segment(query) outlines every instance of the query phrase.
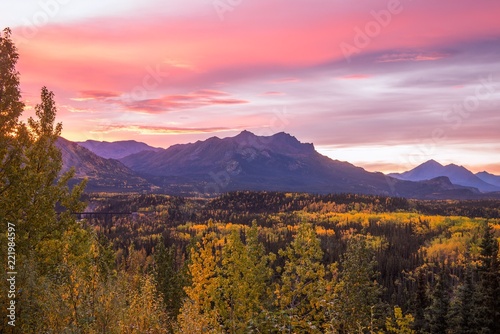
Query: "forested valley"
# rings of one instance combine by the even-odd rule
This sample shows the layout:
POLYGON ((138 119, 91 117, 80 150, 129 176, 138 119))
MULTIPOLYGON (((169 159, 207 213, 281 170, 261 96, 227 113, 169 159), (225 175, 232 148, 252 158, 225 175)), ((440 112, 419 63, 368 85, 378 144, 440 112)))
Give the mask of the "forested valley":
POLYGON ((471 332, 497 330, 483 322, 494 319, 498 306, 492 297, 488 312, 485 299, 495 296, 495 283, 484 281, 488 275, 498 282, 498 203, 494 201, 418 201, 399 198, 345 194, 325 195, 261 192, 233 192, 211 199, 189 199, 163 195, 129 194, 92 194, 84 196, 95 212, 82 219, 98 233, 115 252, 115 266, 126 269, 131 257, 141 257, 142 271, 151 273, 168 312, 183 332, 319 332, 460 333, 466 327, 471 332))
POLYGON ((53 94, 43 87, 34 117, 22 122, 23 105, 19 83, 19 73, 14 69, 18 56, 7 28, 0 40, 1 87, 0 92, 0 221, 2 227, 0 255, 3 261, 0 284, 1 333, 500 333, 500 270, 499 266, 500 206, 498 201, 420 201, 397 198, 343 194, 323 195, 263 192, 232 192, 213 198, 185 198, 154 194, 84 193, 85 183, 68 187, 73 171, 61 175, 61 154, 55 145, 63 126, 55 122, 57 111, 53 94), (15 264, 7 261, 15 253, 15 264), (15 275, 14 291, 11 279, 15 275))

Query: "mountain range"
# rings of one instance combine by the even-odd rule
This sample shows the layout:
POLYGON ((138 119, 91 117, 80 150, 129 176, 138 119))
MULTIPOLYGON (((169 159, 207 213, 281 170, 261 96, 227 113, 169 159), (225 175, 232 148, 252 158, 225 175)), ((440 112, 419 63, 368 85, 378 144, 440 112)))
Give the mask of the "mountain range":
POLYGON ((430 160, 412 169, 401 174, 396 173, 388 174, 389 176, 403 180, 414 181, 420 181, 432 179, 441 176, 447 176, 453 184, 476 188, 482 192, 491 192, 500 191, 500 186, 498 185, 500 177, 486 172, 475 174, 465 168, 465 167, 452 164, 444 166, 434 160, 430 160))
POLYGON ((346 162, 331 159, 318 153, 312 143, 301 143, 294 137, 283 132, 270 136, 257 136, 247 130, 234 137, 222 138, 215 137, 193 143, 174 145, 166 149, 159 149, 136 141, 110 142, 87 141, 79 144, 62 139, 57 143, 63 153, 64 168, 75 167, 77 178, 89 177, 88 191, 151 191, 183 195, 213 194, 236 190, 308 192, 313 193, 360 193, 430 199, 443 198, 467 198, 500 197, 500 187, 484 180, 498 181, 499 177, 486 172, 475 175, 460 166, 443 166, 433 160, 405 173, 388 175, 370 172, 346 162), (441 174, 441 167, 452 171, 447 174, 441 174))
POLYGON ((138 152, 145 151, 159 151, 163 149, 159 148, 155 148, 144 143, 133 140, 120 141, 112 142, 102 141, 88 140, 83 142, 75 142, 79 145, 86 148, 101 157, 106 158, 119 159, 138 152))

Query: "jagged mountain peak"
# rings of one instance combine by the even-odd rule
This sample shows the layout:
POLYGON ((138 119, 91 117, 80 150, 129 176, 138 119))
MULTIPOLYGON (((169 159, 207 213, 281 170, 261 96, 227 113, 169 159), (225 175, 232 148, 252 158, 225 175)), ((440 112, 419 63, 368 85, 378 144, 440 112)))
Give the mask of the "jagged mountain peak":
POLYGON ((244 130, 242 131, 237 135, 233 138, 248 138, 255 137, 257 136, 253 133, 247 130, 244 130))
POLYGON ((435 160, 433 159, 431 159, 427 161, 420 165, 420 166, 433 167, 443 167, 443 165, 435 160))
MULTIPOLYGON (((246 130, 236 136, 224 138, 213 137, 206 140, 188 144, 173 145, 167 149, 142 151, 120 159, 122 163, 113 159, 105 159, 72 142, 62 139, 58 143, 63 155, 64 165, 66 169, 72 166, 76 168, 77 180, 85 177, 89 179, 89 190, 98 191, 155 191, 173 194, 209 194, 237 190, 290 191, 316 193, 357 193, 387 195, 417 198, 470 198, 478 195, 477 190, 470 187, 458 186, 447 177, 439 177, 433 180, 420 182, 398 180, 379 173, 372 173, 346 162, 331 159, 318 153, 312 144, 302 143, 293 136, 284 132, 268 136, 258 136, 246 130)), ((436 163, 431 162, 427 164, 439 167, 436 163)))

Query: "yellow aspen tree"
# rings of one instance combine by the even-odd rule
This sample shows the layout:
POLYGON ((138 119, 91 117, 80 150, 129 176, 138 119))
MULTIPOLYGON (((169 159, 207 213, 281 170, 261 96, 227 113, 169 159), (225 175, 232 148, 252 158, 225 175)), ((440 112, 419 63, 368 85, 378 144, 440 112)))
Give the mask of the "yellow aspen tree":
POLYGON ((324 313, 322 309, 322 302, 325 292, 325 267, 321 262, 323 255, 320 245, 320 241, 312 225, 308 223, 301 223, 292 243, 284 250, 280 250, 279 255, 285 258, 285 264, 281 271, 281 284, 277 285, 275 293, 276 297, 276 304, 279 308, 280 312, 279 319, 279 331, 285 333, 307 332, 310 333, 321 333, 321 325, 324 319, 324 313))
POLYGON ((197 242, 196 247, 191 249, 190 263, 188 267, 191 284, 185 288, 187 297, 184 302, 178 317, 180 329, 195 328, 201 328, 201 333, 219 333, 223 331, 219 312, 215 305, 219 304, 220 294, 220 279, 217 275, 217 267, 219 264, 221 255, 218 245, 219 240, 214 232, 209 232, 202 238, 201 242, 197 242), (191 318, 187 317, 186 311, 192 316, 197 312, 198 316, 191 318), (200 322, 197 325, 191 324, 192 321, 200 322))
POLYGON ((271 277, 272 272, 268 266, 270 259, 265 253, 264 246, 258 242, 258 228, 255 223, 247 233, 245 245, 242 241, 239 228, 233 228, 223 247, 221 265, 218 269, 218 274, 220 278, 221 290, 220 303, 218 307, 227 332, 232 333, 245 333, 262 329, 265 321, 261 316, 265 308, 266 302, 266 286, 271 277))
POLYGON ((399 334, 415 334, 416 332, 412 327, 414 320, 413 316, 411 314, 407 314, 403 315, 403 313, 400 307, 394 306, 394 313, 393 317, 386 317, 386 329, 388 333, 399 334))
POLYGON ((128 293, 128 307, 124 310, 122 318, 120 322, 120 333, 127 334, 141 334, 145 333, 156 334, 160 334, 167 333, 168 324, 169 320, 164 307, 163 302, 157 291, 153 276, 149 274, 145 274, 141 278, 138 289, 130 286, 128 293))

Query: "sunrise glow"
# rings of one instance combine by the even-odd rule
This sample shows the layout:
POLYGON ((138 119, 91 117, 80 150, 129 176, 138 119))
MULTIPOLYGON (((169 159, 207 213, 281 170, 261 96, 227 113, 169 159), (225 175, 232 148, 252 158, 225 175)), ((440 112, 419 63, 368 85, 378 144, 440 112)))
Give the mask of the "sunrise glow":
POLYGON ((206 139, 213 136, 224 137, 235 135, 245 129, 263 135, 284 131, 297 137, 300 141, 314 143, 318 151, 334 159, 346 160, 372 171, 390 172, 407 170, 430 159, 463 165, 476 172, 486 169, 493 173, 500 173, 500 56, 500 2, 442 1, 325 1, 205 0, 95 1, 32 0, 5 5, 12 8, 0 12, 1 25, 11 27, 20 52, 19 66, 27 117, 32 113, 43 85, 55 92, 64 138, 81 141, 89 139, 110 141, 132 139, 160 147, 206 139))

